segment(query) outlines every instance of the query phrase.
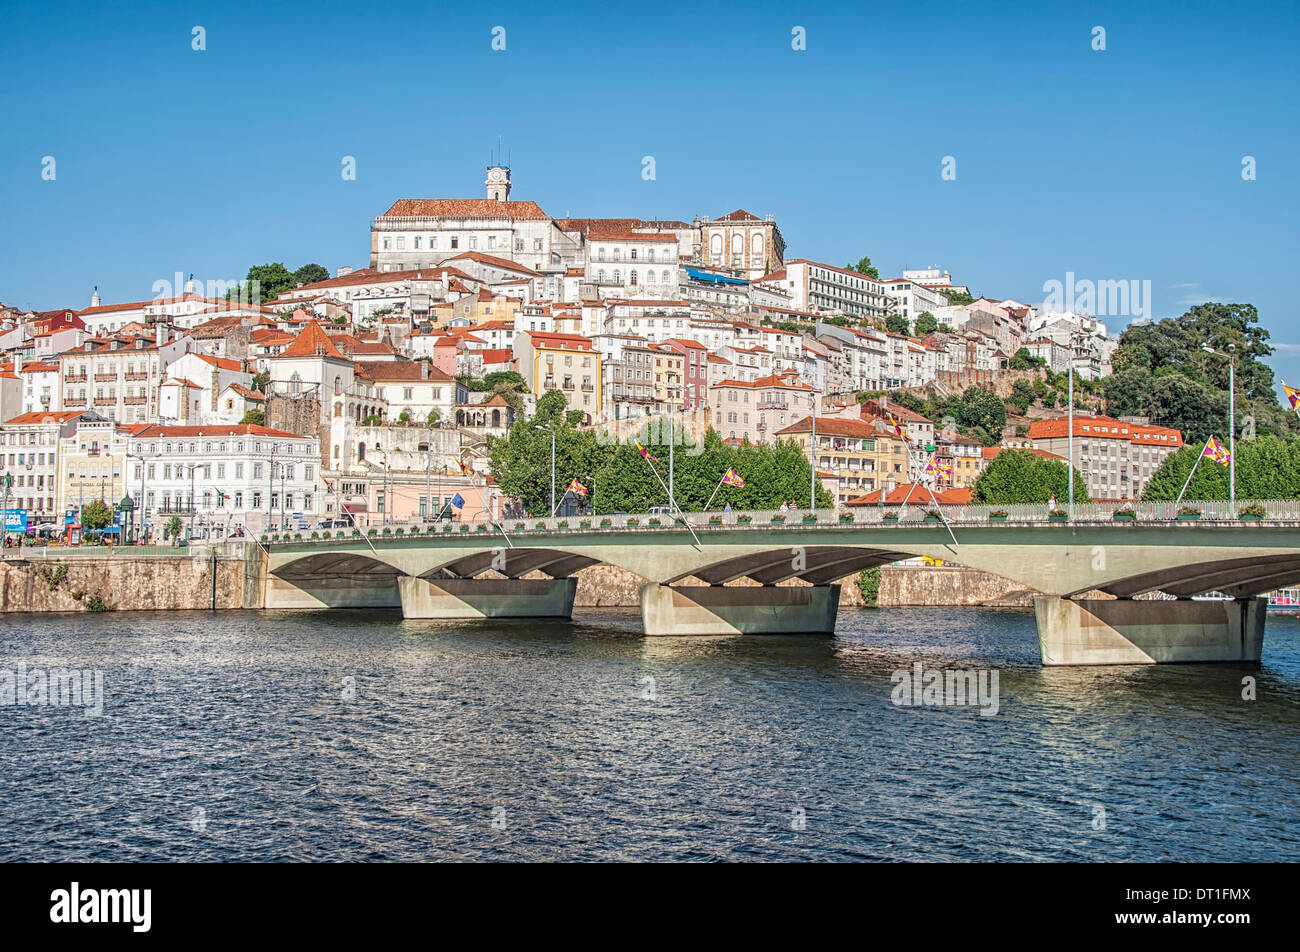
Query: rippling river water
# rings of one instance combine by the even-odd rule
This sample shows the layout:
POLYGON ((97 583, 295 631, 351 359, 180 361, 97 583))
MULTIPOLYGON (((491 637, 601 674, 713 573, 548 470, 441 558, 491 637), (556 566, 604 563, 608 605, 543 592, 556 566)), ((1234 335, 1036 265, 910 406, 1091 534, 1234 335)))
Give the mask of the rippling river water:
POLYGON ((836 637, 643 639, 635 612, 585 611, 572 623, 456 623, 413 621, 375 612, 118 614, 0 617, 0 667, 102 669, 105 713, 97 718, 67 707, 0 706, 0 860, 841 859, 970 860, 1293 860, 1300 831, 1300 621, 1270 618, 1262 668, 1230 665, 1041 669, 1031 614, 958 609, 841 611, 836 637), (972 708, 900 707, 891 703, 891 671, 924 667, 998 669, 1001 704, 995 717, 972 708), (1257 677, 1257 700, 1241 698, 1245 676, 1257 677))

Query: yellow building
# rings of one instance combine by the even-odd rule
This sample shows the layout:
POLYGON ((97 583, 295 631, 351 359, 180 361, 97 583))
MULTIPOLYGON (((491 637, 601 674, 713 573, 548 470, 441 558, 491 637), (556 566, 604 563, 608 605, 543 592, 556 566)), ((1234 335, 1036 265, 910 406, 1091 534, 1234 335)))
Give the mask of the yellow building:
POLYGON ((76 509, 93 500, 102 500, 112 508, 126 493, 128 488, 123 480, 130 429, 111 420, 93 418, 93 413, 77 421, 70 435, 60 438, 57 474, 57 496, 61 510, 76 509))
POLYGON ((484 288, 475 293, 470 293, 452 302, 438 303, 434 309, 434 327, 446 327, 454 320, 461 327, 467 320, 472 326, 498 320, 514 322, 516 313, 524 306, 520 299, 492 293, 484 288))
POLYGON ((590 339, 580 335, 531 332, 518 335, 513 347, 520 372, 531 391, 540 397, 550 390, 559 390, 564 394, 567 408, 582 411, 586 423, 593 422, 601 413, 603 396, 601 354, 596 351, 590 339))

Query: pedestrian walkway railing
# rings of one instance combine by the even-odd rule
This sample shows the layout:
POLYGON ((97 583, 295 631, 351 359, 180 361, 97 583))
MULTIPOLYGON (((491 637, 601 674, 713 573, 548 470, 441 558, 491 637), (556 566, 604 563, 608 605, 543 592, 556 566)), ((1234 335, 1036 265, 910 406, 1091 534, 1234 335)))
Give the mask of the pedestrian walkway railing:
POLYGON ((1180 527, 1194 524, 1224 526, 1280 525, 1300 526, 1300 500, 1238 500, 1235 504, 1224 501, 1195 501, 1146 503, 1096 502, 1075 505, 1072 514, 1063 506, 1053 508, 1044 504, 984 504, 935 506, 913 501, 906 505, 867 505, 836 509, 691 512, 677 515, 613 514, 534 518, 509 518, 494 522, 469 520, 403 524, 351 529, 286 531, 262 534, 255 540, 265 544, 361 541, 376 543, 471 536, 528 537, 543 533, 618 531, 650 532, 688 528, 696 533, 714 530, 762 530, 836 527, 843 530, 866 527, 881 528, 899 525, 952 527, 1001 526, 1113 525, 1117 527, 1155 524, 1180 527))

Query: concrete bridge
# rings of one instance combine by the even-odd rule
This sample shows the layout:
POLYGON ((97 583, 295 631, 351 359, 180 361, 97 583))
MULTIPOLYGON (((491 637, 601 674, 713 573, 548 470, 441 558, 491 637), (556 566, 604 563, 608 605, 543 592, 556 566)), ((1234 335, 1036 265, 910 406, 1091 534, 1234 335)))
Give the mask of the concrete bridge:
POLYGON ((1201 516, 1178 516, 1169 504, 1144 505, 1133 521, 1117 521, 1114 504, 1081 506, 1070 524, 1049 521, 1045 507, 946 507, 942 518, 917 507, 900 514, 868 507, 853 512, 688 514, 684 519, 620 516, 407 527, 364 536, 354 530, 263 539, 266 609, 399 608, 411 618, 568 617, 572 609, 578 570, 601 562, 641 576, 640 600, 646 635, 833 632, 839 597, 837 581, 870 567, 918 556, 951 560, 1033 588, 1044 665, 1260 660, 1267 592, 1300 581, 1300 504, 1269 502, 1263 519, 1244 519, 1224 503, 1189 503, 1201 516), (1220 600, 1191 600, 1206 591, 1229 596, 1220 600), (741 578, 757 585, 723 587, 741 578), (792 578, 807 584, 777 587, 792 578), (1115 598, 1083 597, 1097 591, 1115 598))

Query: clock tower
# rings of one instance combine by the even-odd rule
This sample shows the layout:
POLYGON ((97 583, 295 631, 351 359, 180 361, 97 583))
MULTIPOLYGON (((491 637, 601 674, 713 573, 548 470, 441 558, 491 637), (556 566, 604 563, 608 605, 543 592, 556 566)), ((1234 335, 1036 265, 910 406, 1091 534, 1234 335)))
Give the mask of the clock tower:
POLYGON ((498 165, 488 168, 486 180, 487 195, 488 199, 501 202, 508 201, 511 188, 510 171, 508 167, 498 165))

